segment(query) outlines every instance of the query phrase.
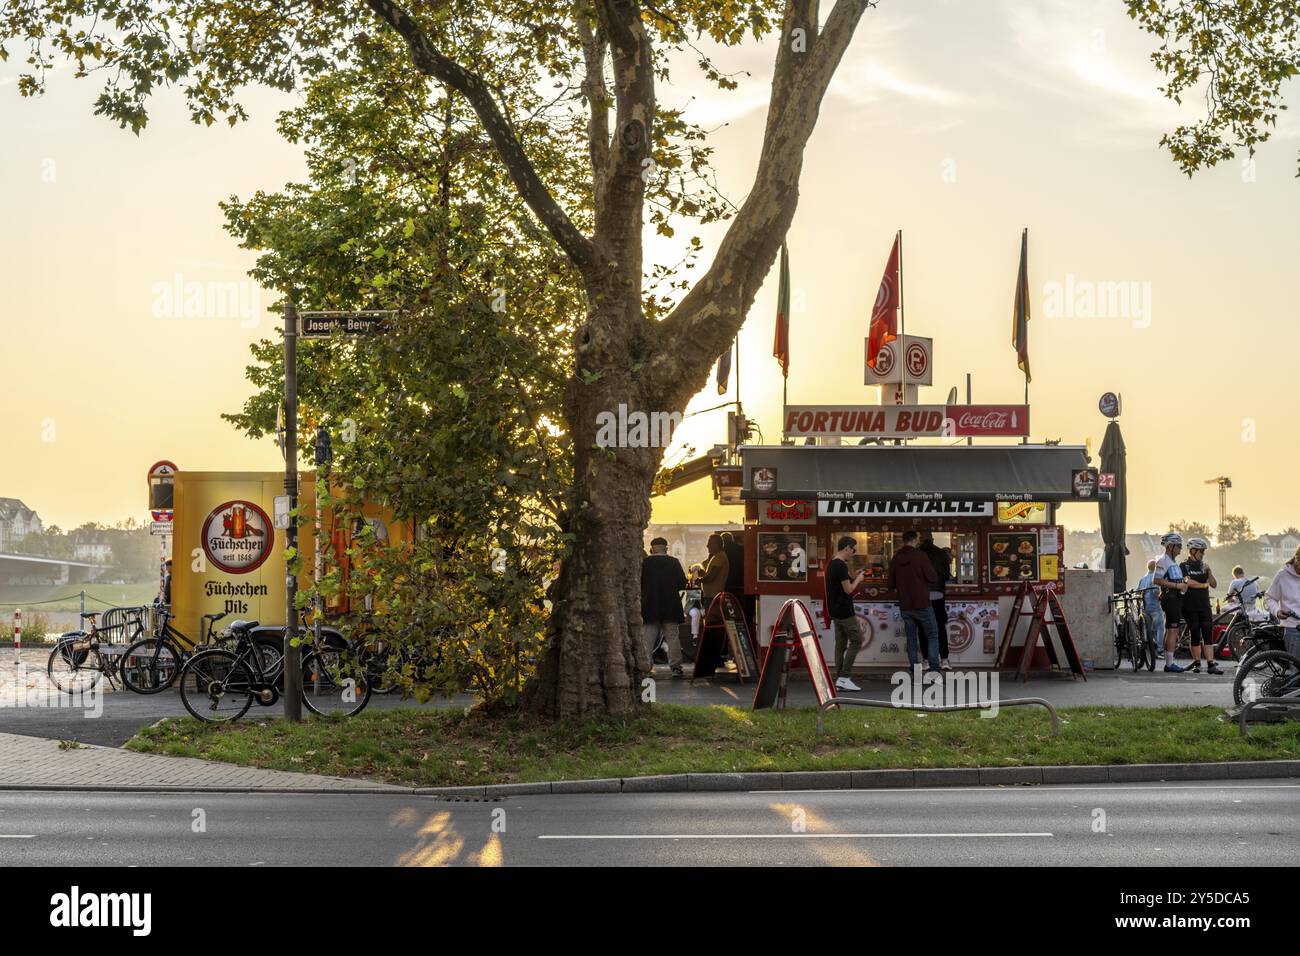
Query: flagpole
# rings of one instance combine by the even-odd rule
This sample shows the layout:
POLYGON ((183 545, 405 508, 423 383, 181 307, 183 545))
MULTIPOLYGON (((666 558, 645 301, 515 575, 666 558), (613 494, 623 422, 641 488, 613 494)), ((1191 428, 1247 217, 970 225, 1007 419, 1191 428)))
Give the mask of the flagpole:
MULTIPOLYGON (((905 308, 903 263, 904 259, 903 250, 902 230, 898 229, 897 234, 899 253, 899 304, 901 335, 897 349, 899 365, 901 370, 901 380, 903 404, 907 403, 907 370, 905 308)), ((906 443, 900 439, 897 444, 906 443)))
MULTIPOLYGON (((1024 298, 1025 296, 1024 308, 1028 313, 1029 305, 1027 250, 1027 227, 1025 227, 1022 232, 1025 250, 1025 281, 1024 298)), ((1026 408, 1026 417, 1029 413, 1029 375, 1026 373, 1024 388, 1024 400, 1026 408)), ((1028 444, 1028 433, 1022 439, 1022 444, 1028 444)), ((1026 324, 1026 340, 1027 338, 1027 322, 1026 324)), ((1026 343, 1026 355, 1027 353, 1027 341, 1026 343)))

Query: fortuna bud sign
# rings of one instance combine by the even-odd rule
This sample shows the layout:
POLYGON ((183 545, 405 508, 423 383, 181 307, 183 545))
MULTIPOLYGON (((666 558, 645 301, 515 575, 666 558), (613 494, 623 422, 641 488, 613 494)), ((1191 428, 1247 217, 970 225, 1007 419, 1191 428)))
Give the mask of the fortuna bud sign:
POLYGON ((247 500, 233 500, 219 505, 208 515, 202 527, 201 542, 204 552, 217 570, 238 574, 252 572, 262 565, 270 555, 274 541, 274 532, 270 518, 259 506, 247 500))
POLYGON ((1028 435, 1028 407, 1023 405, 871 405, 867 406, 785 406, 785 432, 790 438, 809 437, 867 437, 894 438, 945 437, 1007 437, 1028 435))

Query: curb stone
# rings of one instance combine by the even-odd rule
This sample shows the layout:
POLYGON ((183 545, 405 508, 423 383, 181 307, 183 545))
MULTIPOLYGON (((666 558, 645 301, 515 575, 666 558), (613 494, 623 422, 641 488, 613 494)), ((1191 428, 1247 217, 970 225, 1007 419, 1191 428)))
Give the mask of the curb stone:
POLYGON ((1198 763, 960 768, 936 768, 778 772, 676 774, 470 786, 428 787, 295 787, 160 785, 89 785, 0 783, 0 791, 160 793, 260 793, 337 795, 366 794, 428 796, 445 798, 489 799, 523 795, 774 791, 781 790, 848 790, 949 787, 1237 780, 1269 778, 1300 778, 1300 760, 1198 763))

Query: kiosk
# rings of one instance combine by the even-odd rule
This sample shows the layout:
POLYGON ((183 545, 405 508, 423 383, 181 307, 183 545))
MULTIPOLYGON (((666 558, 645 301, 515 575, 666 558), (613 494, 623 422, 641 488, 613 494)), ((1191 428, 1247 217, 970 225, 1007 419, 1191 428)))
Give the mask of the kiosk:
POLYGON ((746 508, 746 590, 758 595, 756 634, 765 647, 780 607, 792 596, 806 600, 813 615, 825 657, 833 659, 834 635, 823 619, 824 571, 840 536, 853 536, 858 545, 849 570, 868 572, 853 600, 865 634, 856 665, 894 670, 906 666, 906 639, 894 593, 888 586, 888 566, 905 530, 932 531, 936 545, 950 550, 952 577, 946 590, 950 660, 965 667, 995 667, 1002 624, 1021 585, 1029 582, 1062 593, 1064 532, 1055 515, 1060 502, 1099 499, 1098 476, 1082 446, 1042 445, 852 445, 742 446, 743 498, 746 508))

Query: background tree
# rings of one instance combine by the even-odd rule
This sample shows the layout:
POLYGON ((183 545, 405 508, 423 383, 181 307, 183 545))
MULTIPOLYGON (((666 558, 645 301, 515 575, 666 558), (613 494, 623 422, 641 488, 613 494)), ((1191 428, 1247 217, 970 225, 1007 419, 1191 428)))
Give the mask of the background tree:
MULTIPOLYGON (((254 81, 289 90, 302 79, 350 63, 376 23, 400 37, 408 49, 408 67, 458 93, 472 107, 504 173, 575 270, 584 294, 584 315, 573 336, 574 370, 565 383, 562 418, 573 443, 573 479, 564 504, 561 529, 573 542, 558 576, 544 657, 524 700, 532 711, 560 716, 634 709, 639 703, 638 677, 649 668, 640 634, 638 582, 642 532, 649 517, 648 495, 663 449, 597 447, 597 417, 621 406, 640 411, 678 412, 705 383, 710 367, 738 331, 795 214, 804 147, 815 126, 822 98, 870 0, 837 0, 823 21, 816 0, 659 0, 465 0, 459 3, 324 0, 215 3, 196 0, 51 0, 7 6, 0 22, 0 41, 25 44, 32 69, 18 84, 23 94, 40 91, 43 73, 60 57, 74 61, 79 73, 108 72, 96 110, 137 131, 147 121, 147 97, 163 83, 181 87, 196 122, 242 119, 239 91, 254 81), (690 131, 663 117, 655 88, 669 77, 669 56, 702 34, 722 45, 779 30, 768 115, 754 180, 705 274, 672 304, 647 309, 643 235, 657 148, 688 145, 690 131), (535 164, 518 129, 519 112, 486 77, 493 61, 460 58, 459 32, 474 24, 491 31, 500 53, 554 83, 576 111, 568 133, 581 136, 589 162, 590 229, 585 229, 535 164)), ((728 81, 702 56, 704 74, 725 85, 728 81)))
POLYGON ((1181 125, 1160 140, 1187 176, 1233 157, 1240 148, 1253 157, 1257 145, 1271 138, 1279 112, 1288 108, 1282 101, 1283 85, 1300 71, 1300 5, 1293 0, 1126 0, 1129 15, 1162 41, 1151 59, 1168 79, 1161 92, 1179 104, 1185 96, 1203 88, 1206 115, 1195 123, 1181 125))
POLYGON ((1179 533, 1185 542, 1192 537, 1201 537, 1211 541, 1215 538, 1208 524, 1196 521, 1181 521, 1170 524, 1170 530, 1179 533))
POLYGON ((1250 521, 1246 516, 1240 515, 1227 514, 1223 523, 1218 526, 1217 543, 1223 546, 1229 546, 1254 541, 1256 537, 1252 530, 1250 521))

